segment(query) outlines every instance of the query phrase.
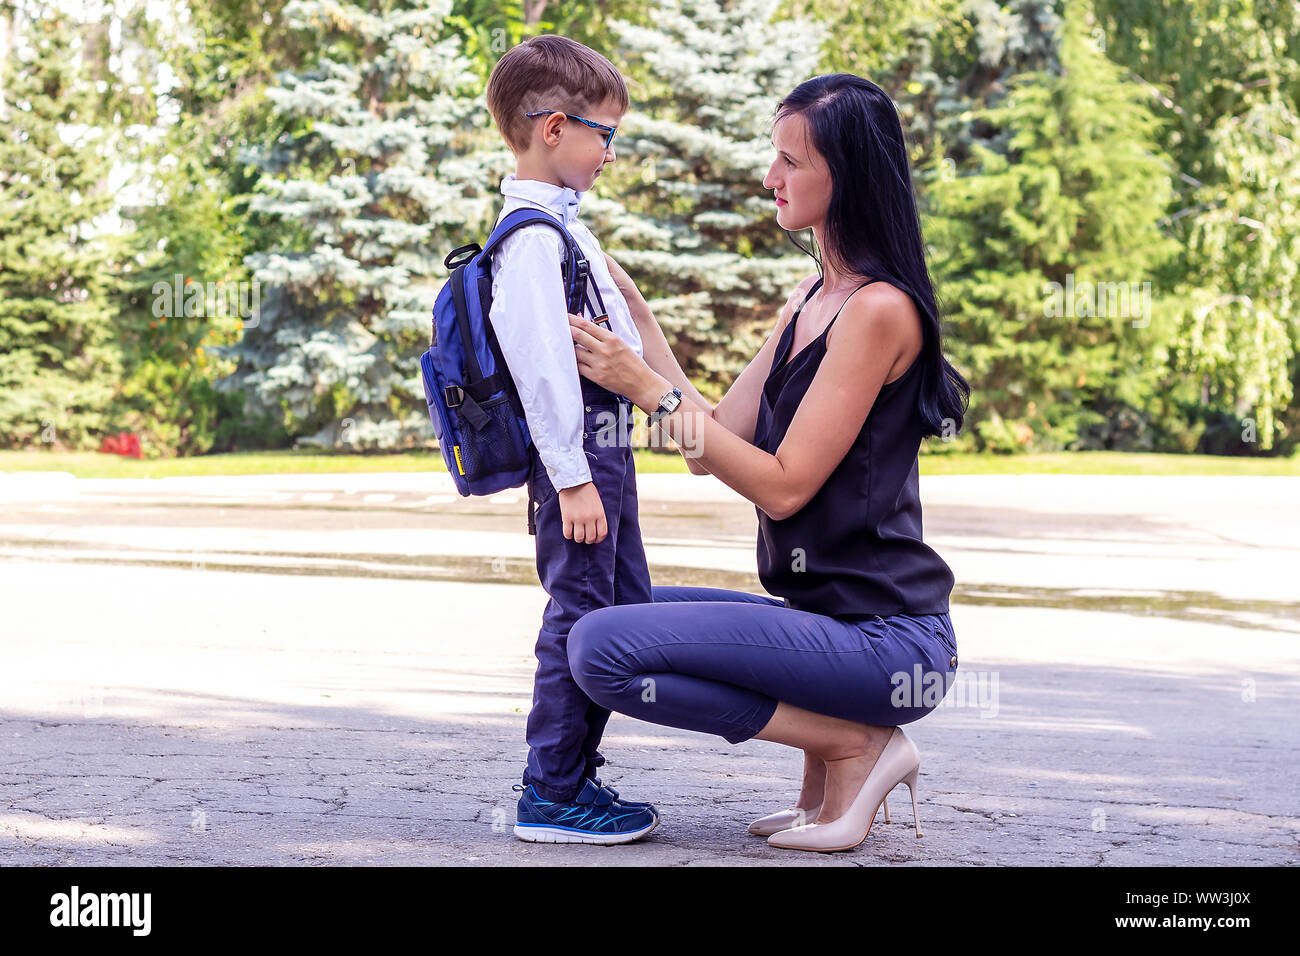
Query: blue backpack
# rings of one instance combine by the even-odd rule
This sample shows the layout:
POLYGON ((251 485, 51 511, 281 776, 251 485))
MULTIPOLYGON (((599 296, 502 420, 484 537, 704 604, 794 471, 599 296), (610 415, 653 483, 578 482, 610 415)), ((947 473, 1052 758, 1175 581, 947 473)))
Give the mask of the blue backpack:
MULTIPOLYGON (((520 208, 501 219, 482 248, 475 242, 452 250, 443 262, 452 273, 437 297, 433 311, 431 342, 420 363, 428 411, 447 467, 461 496, 488 495, 532 481, 532 439, 518 395, 489 319, 492 293, 492 254, 502 240, 519 228, 539 223, 558 230, 564 240, 565 256, 561 266, 568 312, 581 315, 588 291, 589 264, 569 231, 553 216, 534 208, 520 208)), ((607 320, 599 289, 591 283, 601 308, 594 321, 607 320)), ((528 512, 532 532, 532 507, 528 512)))

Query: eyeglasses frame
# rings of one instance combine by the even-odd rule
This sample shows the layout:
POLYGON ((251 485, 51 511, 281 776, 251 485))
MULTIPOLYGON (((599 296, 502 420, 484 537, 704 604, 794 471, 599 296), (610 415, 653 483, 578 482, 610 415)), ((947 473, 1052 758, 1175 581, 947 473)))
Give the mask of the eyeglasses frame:
POLYGON ((604 143, 605 148, 608 149, 617 131, 617 127, 612 127, 594 122, 576 115, 562 111, 548 109, 525 113, 525 116, 529 118, 541 115, 560 113, 568 118, 575 120, 599 131, 604 131, 608 133, 604 143))

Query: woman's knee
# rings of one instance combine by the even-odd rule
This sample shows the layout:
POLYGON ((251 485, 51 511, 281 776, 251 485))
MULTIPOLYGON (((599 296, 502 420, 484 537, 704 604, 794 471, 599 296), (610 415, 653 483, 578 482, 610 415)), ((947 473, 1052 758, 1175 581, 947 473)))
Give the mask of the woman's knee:
POLYGON ((610 692, 615 679, 614 667, 616 658, 612 646, 612 639, 618 633, 612 617, 616 616, 618 605, 596 609, 585 614, 571 627, 567 640, 567 653, 571 673, 575 681, 587 695, 598 702, 610 692))

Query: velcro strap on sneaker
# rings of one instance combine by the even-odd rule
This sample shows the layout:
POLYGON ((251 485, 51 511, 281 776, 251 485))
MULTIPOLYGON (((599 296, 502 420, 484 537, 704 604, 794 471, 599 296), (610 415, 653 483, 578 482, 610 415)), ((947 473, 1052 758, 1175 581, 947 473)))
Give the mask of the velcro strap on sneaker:
POLYGON ((606 791, 597 787, 588 779, 574 799, 574 802, 583 805, 588 805, 598 807, 605 807, 613 803, 613 797, 606 791))

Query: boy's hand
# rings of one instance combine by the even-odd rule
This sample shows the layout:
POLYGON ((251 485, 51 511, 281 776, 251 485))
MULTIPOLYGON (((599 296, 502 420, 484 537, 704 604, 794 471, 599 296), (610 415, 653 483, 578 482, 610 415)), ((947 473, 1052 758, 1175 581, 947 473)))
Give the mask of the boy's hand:
POLYGON ((608 531, 605 513, 600 496, 593 482, 589 481, 583 484, 559 490, 558 494, 563 526, 564 537, 579 543, 598 544, 606 538, 608 531))

